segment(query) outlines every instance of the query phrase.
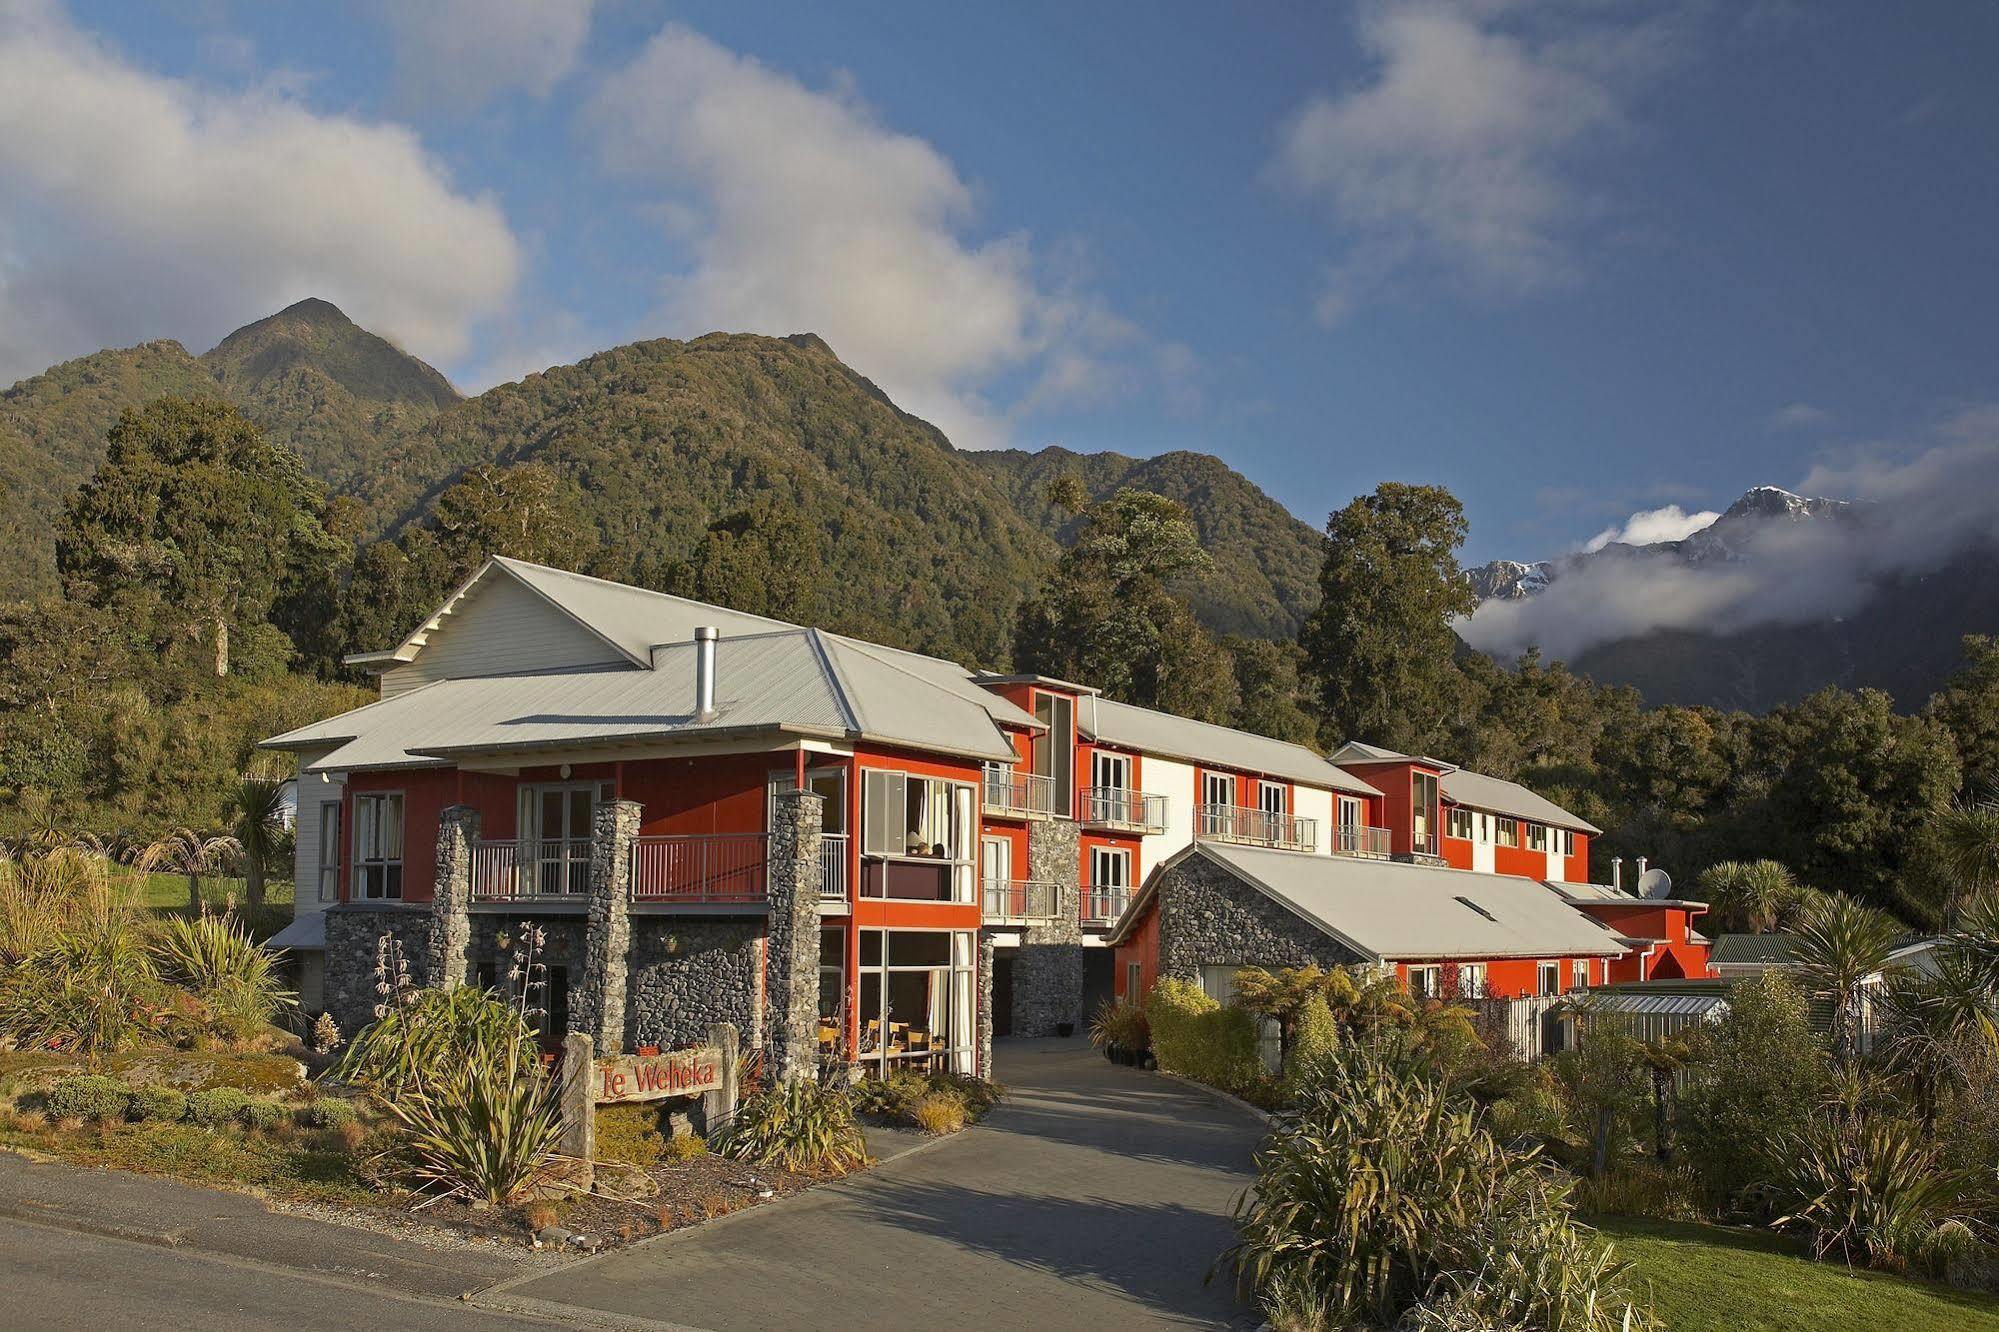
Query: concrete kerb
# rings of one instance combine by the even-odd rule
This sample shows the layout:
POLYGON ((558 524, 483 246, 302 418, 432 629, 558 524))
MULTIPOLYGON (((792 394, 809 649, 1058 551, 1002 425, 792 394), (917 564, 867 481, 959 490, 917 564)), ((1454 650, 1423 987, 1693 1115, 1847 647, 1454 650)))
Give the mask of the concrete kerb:
POLYGON ((1274 1125, 1275 1120, 1272 1114, 1232 1094, 1185 1076, 1159 1070, 1150 1070, 1155 1075, 1204 1092, 1211 1098, 1241 1111, 1257 1119, 1267 1127, 1274 1125))

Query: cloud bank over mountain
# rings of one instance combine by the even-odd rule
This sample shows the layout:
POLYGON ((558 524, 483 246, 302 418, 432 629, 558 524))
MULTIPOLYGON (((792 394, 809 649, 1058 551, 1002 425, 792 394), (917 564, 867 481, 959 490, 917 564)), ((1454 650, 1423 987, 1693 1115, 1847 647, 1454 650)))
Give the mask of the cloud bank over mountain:
POLYGON ((1571 660, 1595 646, 1667 629, 1726 634, 1762 626, 1802 624, 1846 617, 1862 607, 1887 582, 1931 574, 1966 552, 1999 543, 1999 405, 1964 411, 1937 428, 1916 448, 1880 445, 1814 467, 1798 487, 1808 494, 1852 499, 1852 505, 1818 506, 1778 490, 1753 491, 1721 518, 1679 541, 1650 546, 1607 545, 1556 562, 1546 587, 1526 597, 1487 600, 1459 629, 1471 646, 1505 659, 1535 645, 1550 657, 1571 660))

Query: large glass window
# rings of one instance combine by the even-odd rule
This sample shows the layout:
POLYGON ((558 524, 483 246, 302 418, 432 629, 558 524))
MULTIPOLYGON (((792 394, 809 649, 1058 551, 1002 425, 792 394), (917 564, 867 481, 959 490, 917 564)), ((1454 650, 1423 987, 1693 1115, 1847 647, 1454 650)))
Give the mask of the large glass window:
POLYGON ((880 1076, 902 1067, 923 1071, 975 1072, 976 1011, 972 979, 977 933, 970 931, 863 930, 861 938, 860 1007, 860 1060, 880 1076))
POLYGON ((1265 813, 1281 816, 1287 813, 1288 788, 1282 783, 1259 781, 1257 790, 1258 800, 1258 808, 1265 813))
POLYGON ((354 798, 355 820, 355 898, 373 900, 399 900, 402 895, 404 840, 404 800, 402 792, 357 794, 354 798))
POLYGON ((1412 828, 1416 851, 1435 854, 1438 827, 1439 785, 1438 779, 1434 774, 1418 772, 1412 774, 1412 828))
POLYGON ((594 808, 600 796, 610 795, 597 782, 529 785, 521 788, 520 811, 520 861, 524 881, 538 894, 584 894, 588 892, 593 834, 594 808))
POLYGON ((332 902, 338 895, 339 861, 341 850, 341 804, 336 801, 327 801, 319 805, 317 855, 317 897, 320 902, 332 902))
POLYGON ((1447 814, 1447 835, 1460 840, 1471 840, 1473 835, 1473 817, 1472 812, 1461 807, 1452 807, 1447 814))
POLYGON ((831 1054, 841 1049, 845 1023, 845 934, 840 928, 822 929, 818 977, 818 1014, 817 1035, 821 1054, 831 1054))
POLYGON ((864 776, 864 853, 870 856, 969 861, 969 786, 942 780, 883 770, 869 770, 864 776))
POLYGON ((1048 778, 1052 785, 1054 813, 1068 818, 1074 810, 1074 703, 1069 697, 1038 692, 1035 697, 1035 715, 1048 729, 1034 740, 1034 770, 1036 774, 1048 778))

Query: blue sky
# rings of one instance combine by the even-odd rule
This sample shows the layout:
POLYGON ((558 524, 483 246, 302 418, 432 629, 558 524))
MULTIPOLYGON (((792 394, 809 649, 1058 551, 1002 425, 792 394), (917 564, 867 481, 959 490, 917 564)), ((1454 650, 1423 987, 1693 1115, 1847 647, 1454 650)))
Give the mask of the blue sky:
MULTIPOLYGON (((1358 6, 511 3, 84 3, 0 2, 0 379, 105 345, 176 336, 194 348, 301 295, 324 295, 474 389, 635 337, 814 328, 860 370, 971 445, 1218 453, 1311 522, 1385 479, 1443 482, 1467 504, 1471 558, 1547 556, 1664 506, 1711 512, 1754 483, 1793 485, 1927 447, 1993 400, 1999 187, 1999 6, 1465 0, 1358 6)), ((1685 525, 1669 510, 1632 530, 1659 536, 1685 525)))

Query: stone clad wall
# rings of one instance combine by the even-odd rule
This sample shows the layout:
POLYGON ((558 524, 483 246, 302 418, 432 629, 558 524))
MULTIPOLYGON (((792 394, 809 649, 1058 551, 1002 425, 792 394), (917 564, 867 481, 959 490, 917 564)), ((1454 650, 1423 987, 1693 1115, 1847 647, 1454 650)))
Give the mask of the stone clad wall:
POLYGON ((375 989, 379 939, 388 933, 400 944, 412 986, 431 984, 432 941, 438 922, 426 905, 342 905, 329 908, 325 914, 326 940, 325 1006, 346 1039, 374 1020, 376 1005, 383 1000, 375 989))
POLYGON ((1035 820, 1028 825, 1028 878, 1055 884, 1053 919, 1025 927, 1012 967, 1012 1035, 1019 1037, 1056 1036, 1059 1024, 1068 1023, 1078 1032, 1082 1030, 1083 950, 1080 916, 1080 835, 1077 823, 1064 819, 1035 820))
POLYGON ((1315 964, 1326 967, 1360 961, 1358 955, 1208 859, 1195 854, 1162 875, 1158 883, 1160 976, 1199 983, 1202 966, 1256 965, 1270 968, 1315 964))
POLYGON ((434 896, 431 908, 436 924, 430 939, 429 973, 434 983, 448 987, 464 983, 469 979, 467 947, 470 940, 469 910, 472 872, 472 850, 480 835, 481 817, 476 809, 455 804, 440 812, 435 857, 434 896))
POLYGON ((820 922, 818 904, 824 797, 807 790, 786 790, 773 796, 767 877, 770 905, 766 991, 767 1021, 763 1039, 772 1076, 780 1080, 813 1073, 817 1057, 818 966, 820 922))
POLYGON ((701 1044, 711 1023, 730 1022, 746 1035, 755 1029, 758 977, 766 922, 761 915, 746 917, 641 915, 632 920, 626 1029, 622 1044, 627 1050, 650 1044, 666 1049, 701 1044))
POLYGON ((586 983, 587 923, 572 913, 557 914, 495 908, 472 913, 467 950, 467 983, 478 983, 484 963, 493 966, 493 984, 503 998, 511 1002, 519 991, 507 975, 524 926, 541 929, 544 941, 536 959, 551 969, 562 968, 567 982, 570 1030, 576 1030, 577 1007, 586 983))
POLYGON ((642 806, 629 800, 597 804, 594 812, 587 945, 584 970, 578 1001, 572 1003, 571 1029, 589 1034, 600 1051, 619 1051, 625 1034, 630 942, 629 898, 630 848, 640 826, 642 806))

